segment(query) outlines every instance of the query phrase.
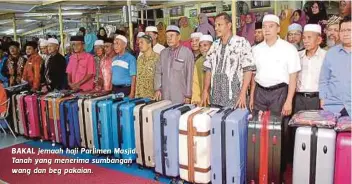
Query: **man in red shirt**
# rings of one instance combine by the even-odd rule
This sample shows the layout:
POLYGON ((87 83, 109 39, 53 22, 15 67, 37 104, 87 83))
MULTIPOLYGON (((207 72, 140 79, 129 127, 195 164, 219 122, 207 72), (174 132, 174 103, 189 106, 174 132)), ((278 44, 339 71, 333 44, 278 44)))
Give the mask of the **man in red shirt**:
POLYGON ((73 36, 75 37, 71 37, 71 43, 73 50, 73 52, 69 59, 69 63, 67 67, 66 72, 68 74, 68 78, 69 86, 72 90, 76 90, 89 91, 94 89, 94 85, 95 67, 94 59, 92 55, 88 53, 84 52, 84 37, 82 36, 73 36))

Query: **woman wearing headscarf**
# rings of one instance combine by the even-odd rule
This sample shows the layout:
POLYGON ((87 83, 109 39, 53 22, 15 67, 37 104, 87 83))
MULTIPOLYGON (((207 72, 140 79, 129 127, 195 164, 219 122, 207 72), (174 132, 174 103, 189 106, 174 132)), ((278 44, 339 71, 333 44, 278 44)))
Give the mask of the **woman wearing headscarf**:
POLYGON ((103 40, 107 38, 107 34, 105 29, 102 27, 100 27, 98 31, 98 32, 97 36, 98 40, 103 40))
POLYGON ((237 35, 241 36, 242 34, 242 32, 246 23, 246 15, 241 15, 240 18, 240 28, 238 30, 237 35))
POLYGON ((252 45, 254 45, 255 27, 255 17, 254 13, 248 13, 246 16, 246 18, 244 26, 241 33, 241 36, 246 38, 250 43, 252 45))
POLYGON ((193 34, 193 29, 189 23, 189 21, 187 17, 181 17, 179 21, 179 23, 181 34, 181 41, 186 41, 190 40, 190 36, 192 32, 193 34))
POLYGON ((328 18, 327 15, 326 9, 323 3, 324 2, 314 1, 308 9, 308 10, 307 14, 309 18, 308 23, 309 24, 326 24, 323 22, 326 22, 328 18))
POLYGON ((299 9, 298 9, 294 11, 291 17, 291 24, 295 23, 300 24, 303 28, 306 24, 306 16, 305 12, 299 9))
POLYGON ((199 17, 199 25, 196 32, 200 32, 205 35, 209 34, 210 35, 214 38, 215 36, 215 31, 213 26, 209 23, 207 15, 203 13, 200 13, 198 19, 199 17))
POLYGON ((290 19, 292 15, 292 11, 294 10, 291 9, 286 9, 282 11, 280 17, 280 35, 281 39, 285 39, 286 36, 288 31, 288 27, 290 24, 290 19))
POLYGON ((164 23, 163 22, 159 22, 157 25, 158 33, 157 42, 162 45, 165 46, 166 44, 166 27, 164 23))

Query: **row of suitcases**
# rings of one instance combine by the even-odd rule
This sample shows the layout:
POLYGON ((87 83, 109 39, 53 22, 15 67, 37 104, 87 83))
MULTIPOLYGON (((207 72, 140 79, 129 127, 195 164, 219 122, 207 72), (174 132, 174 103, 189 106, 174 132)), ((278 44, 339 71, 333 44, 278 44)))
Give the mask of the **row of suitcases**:
MULTIPOLYGON (((30 137, 38 137, 44 140, 50 140, 69 148, 82 147, 113 150, 118 147, 123 150, 136 149, 136 155, 115 153, 114 157, 134 160, 143 167, 155 167, 155 171, 161 175, 172 177, 178 177, 189 182, 202 183, 250 183, 281 183, 281 131, 282 119, 268 112, 249 114, 247 110, 222 109, 194 107, 193 105, 173 104, 169 101, 161 101, 157 102, 146 99, 132 99, 117 97, 115 95, 97 94, 80 97, 74 96, 39 96, 35 94, 20 94, 12 96, 14 112, 15 132, 30 137)), ((298 168, 299 172, 294 172, 293 179, 294 183, 332 183, 335 165, 335 183, 346 183, 348 175, 344 178, 338 173, 345 173, 347 167, 343 159, 350 159, 350 155, 347 151, 351 146, 350 133, 340 133, 337 138, 336 163, 335 159, 335 137, 330 130, 301 127, 297 129, 295 149, 294 171, 298 168)))

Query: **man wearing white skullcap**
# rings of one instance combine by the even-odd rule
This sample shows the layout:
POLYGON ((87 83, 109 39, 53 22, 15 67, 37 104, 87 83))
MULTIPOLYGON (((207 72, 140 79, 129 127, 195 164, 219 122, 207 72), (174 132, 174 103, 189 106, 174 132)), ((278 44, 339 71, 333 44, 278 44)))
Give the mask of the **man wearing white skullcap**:
POLYGON ((164 46, 158 43, 157 42, 158 35, 158 31, 157 27, 153 26, 148 26, 146 29, 146 34, 152 37, 153 41, 153 51, 160 55, 161 51, 165 48, 164 46))
MULTIPOLYGON (((279 18, 275 15, 265 15, 263 22, 264 41, 253 48, 253 52, 257 70, 255 76, 255 83, 253 82, 251 87, 250 108, 256 110, 266 111, 269 110, 274 114, 283 116, 284 120, 284 128, 283 132, 285 133, 288 127, 287 117, 291 115, 293 111, 293 100, 296 89, 297 72, 301 71, 300 60, 297 49, 291 44, 286 41, 281 39, 278 35, 280 28, 278 20, 279 18)), ((286 158, 282 158, 282 165, 286 166, 285 161, 288 161, 288 157, 286 158)), ((283 150, 287 156, 288 147, 284 147, 283 150)), ((285 138, 282 145, 286 145, 288 140, 285 138)), ((288 135, 284 135, 286 138, 288 135)))
POLYGON ((114 93, 123 93, 126 97, 129 96, 130 98, 134 98, 135 94, 136 80, 136 59, 133 55, 126 51, 127 43, 127 39, 125 36, 121 35, 117 35, 114 40, 114 48, 116 55, 113 59, 112 62, 112 89, 114 93))
POLYGON ((201 35, 200 39, 199 40, 199 44, 200 56, 195 63, 193 76, 192 93, 192 98, 191 102, 192 104, 201 105, 203 88, 204 78, 204 66, 203 68, 204 63, 207 53, 212 45, 213 39, 211 35, 201 35))
POLYGON ((43 72, 41 76, 43 77, 43 86, 42 91, 45 92, 54 90, 58 90, 65 89, 66 85, 67 85, 66 68, 66 61, 64 57, 58 52, 59 50, 59 43, 57 39, 53 38, 49 38, 47 42, 48 42, 48 48, 49 58, 47 64, 41 67, 43 68, 43 72))
POLYGON ((104 41, 102 40, 96 40, 94 44, 94 50, 95 54, 94 58, 95 62, 95 69, 94 85, 96 90, 100 90, 101 89, 103 85, 103 81, 101 80, 99 80, 99 78, 101 75, 101 70, 100 65, 105 53, 104 52, 104 41))
POLYGON ((48 55, 48 41, 45 39, 39 39, 39 46, 40 50, 39 54, 43 59, 45 61, 47 60, 49 56, 48 55))
POLYGON ((203 34, 200 32, 194 32, 196 33, 192 33, 191 36, 191 45, 192 51, 194 55, 195 59, 195 62, 197 62, 197 59, 202 56, 201 55, 199 48, 199 42, 200 38, 203 34))
POLYGON ((321 30, 320 25, 316 24, 308 24, 304 26, 303 41, 305 50, 299 52, 301 62, 301 66, 302 70, 298 74, 297 88, 296 92, 294 112, 297 112, 301 110, 318 110, 320 107, 319 95, 318 92, 319 88, 318 88, 320 72, 321 67, 326 54, 326 51, 318 46, 322 43, 321 30))
POLYGON ((303 50, 302 35, 303 30, 301 25, 296 23, 292 23, 288 28, 287 41, 295 46, 299 52, 300 51, 303 50))
POLYGON ((192 84, 194 64, 194 56, 191 50, 181 45, 181 34, 180 28, 174 25, 169 25, 166 30, 167 45, 170 47, 163 49, 160 55, 160 62, 158 62, 156 69, 154 81, 155 93, 155 98, 158 100, 162 99, 165 100, 169 100, 175 103, 191 103, 192 89, 192 84))

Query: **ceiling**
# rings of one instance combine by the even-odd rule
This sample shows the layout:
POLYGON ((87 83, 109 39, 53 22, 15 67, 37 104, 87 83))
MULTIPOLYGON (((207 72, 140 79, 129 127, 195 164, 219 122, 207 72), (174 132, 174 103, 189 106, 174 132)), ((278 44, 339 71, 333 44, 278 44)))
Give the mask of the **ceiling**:
MULTIPOLYGON (((81 25, 82 19, 84 17, 91 17, 92 22, 96 25, 97 19, 99 14, 99 22, 102 24, 115 24, 122 23, 122 7, 128 4, 126 1, 116 0, 105 1, 101 0, 89 1, 56 0, 38 1, 10 1, 0 0, 0 35, 13 35, 13 17, 15 17, 17 30, 17 34, 21 36, 30 35, 39 35, 43 34, 43 28, 45 28, 45 34, 58 34, 59 24, 59 6, 61 6, 65 32, 76 32, 81 25)), ((148 1, 146 5, 151 6, 160 5, 164 3, 175 1, 176 0, 168 1, 148 1)), ((140 8, 141 4, 140 1, 132 1, 132 4, 140 8)))

